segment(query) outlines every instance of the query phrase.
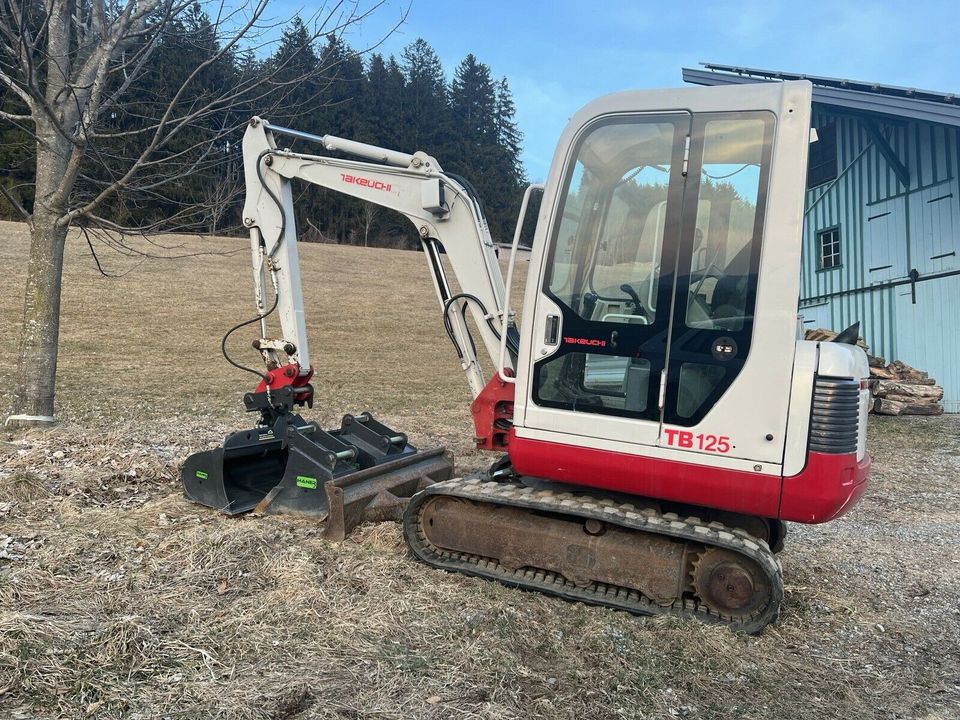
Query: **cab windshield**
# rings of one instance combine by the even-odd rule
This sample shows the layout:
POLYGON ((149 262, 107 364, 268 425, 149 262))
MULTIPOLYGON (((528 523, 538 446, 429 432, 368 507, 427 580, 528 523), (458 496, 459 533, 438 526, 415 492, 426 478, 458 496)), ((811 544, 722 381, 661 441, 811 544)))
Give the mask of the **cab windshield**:
POLYGON ((550 293, 583 318, 623 322, 652 323, 656 313, 660 258, 664 232, 667 198, 678 127, 672 122, 640 123, 605 125, 591 133, 582 144, 567 190, 549 284, 550 293))

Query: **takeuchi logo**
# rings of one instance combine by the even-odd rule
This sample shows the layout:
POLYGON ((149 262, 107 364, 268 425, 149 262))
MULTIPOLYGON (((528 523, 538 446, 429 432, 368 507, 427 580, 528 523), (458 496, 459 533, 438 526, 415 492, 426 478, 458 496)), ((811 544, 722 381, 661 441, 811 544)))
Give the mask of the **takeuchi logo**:
POLYGON ((607 343, 605 340, 585 338, 565 337, 563 339, 565 343, 585 346, 600 347, 605 347, 607 343))
POLYGON ((358 185, 364 187, 368 187, 372 189, 388 192, 392 191, 392 185, 379 180, 341 173, 340 177, 345 183, 358 185))

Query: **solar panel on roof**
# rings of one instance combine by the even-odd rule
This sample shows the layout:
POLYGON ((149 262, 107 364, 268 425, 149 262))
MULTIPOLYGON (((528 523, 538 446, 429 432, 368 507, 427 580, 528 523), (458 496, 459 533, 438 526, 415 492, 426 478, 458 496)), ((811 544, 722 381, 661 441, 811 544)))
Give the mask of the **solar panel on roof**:
POLYGON ((957 94, 862 81, 773 70, 768 70, 710 63, 699 63, 708 70, 761 78, 784 80, 808 80, 815 85, 855 90, 899 97, 914 98, 951 104, 957 103, 957 94))

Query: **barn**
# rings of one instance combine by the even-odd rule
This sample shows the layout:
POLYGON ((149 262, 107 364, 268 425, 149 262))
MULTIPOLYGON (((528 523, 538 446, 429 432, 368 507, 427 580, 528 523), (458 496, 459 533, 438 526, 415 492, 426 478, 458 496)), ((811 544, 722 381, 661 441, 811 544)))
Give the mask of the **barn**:
POLYGON ((810 147, 804 229, 800 311, 806 326, 842 329, 859 320, 872 354, 905 362, 930 373, 944 388, 944 411, 960 413, 960 140, 960 97, 954 94, 760 69, 708 64, 698 68, 683 68, 683 81, 702 86, 807 79, 814 85, 812 123, 818 138, 810 147))

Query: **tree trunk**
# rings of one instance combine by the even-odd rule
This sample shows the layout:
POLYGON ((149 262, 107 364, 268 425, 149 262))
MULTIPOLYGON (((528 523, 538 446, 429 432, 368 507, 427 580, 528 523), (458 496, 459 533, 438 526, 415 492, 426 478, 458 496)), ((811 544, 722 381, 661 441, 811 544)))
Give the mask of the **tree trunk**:
POLYGON ((46 142, 38 141, 37 156, 36 200, 30 224, 30 255, 24 300, 23 322, 19 345, 18 366, 8 426, 20 427, 50 424, 53 418, 57 362, 63 259, 67 227, 59 222, 64 213, 58 196, 70 147, 62 138, 48 135, 46 142))

